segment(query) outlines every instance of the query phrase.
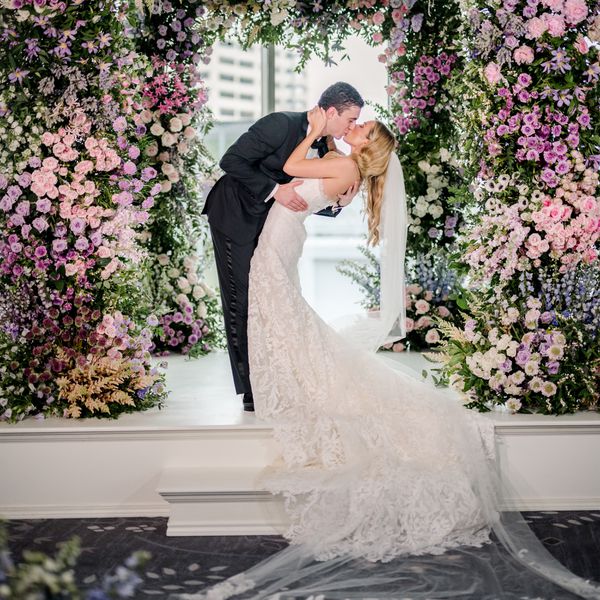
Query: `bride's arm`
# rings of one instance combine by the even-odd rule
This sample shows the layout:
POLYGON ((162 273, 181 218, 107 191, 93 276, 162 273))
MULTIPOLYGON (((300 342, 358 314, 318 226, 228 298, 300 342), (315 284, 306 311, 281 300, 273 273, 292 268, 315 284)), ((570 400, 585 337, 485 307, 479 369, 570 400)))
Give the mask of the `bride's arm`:
POLYGON ((320 111, 313 110, 309 115, 309 120, 311 127, 310 131, 304 139, 295 149, 289 157, 283 168, 284 172, 289 175, 295 177, 322 179, 342 179, 349 183, 344 190, 356 179, 356 168, 353 160, 348 157, 330 158, 326 160, 320 159, 307 159, 306 155, 314 141, 321 136, 325 122, 320 120, 321 116, 320 111))

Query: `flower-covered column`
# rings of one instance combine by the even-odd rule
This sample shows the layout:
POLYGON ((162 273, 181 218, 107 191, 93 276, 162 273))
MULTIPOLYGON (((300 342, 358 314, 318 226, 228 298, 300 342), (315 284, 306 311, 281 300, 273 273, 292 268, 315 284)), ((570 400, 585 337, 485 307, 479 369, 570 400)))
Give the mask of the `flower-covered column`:
POLYGON ((0 29, 0 247, 0 420, 18 420, 27 415, 108 416, 154 406, 164 395, 161 378, 149 364, 150 332, 135 325, 145 307, 136 282, 141 255, 135 236, 161 188, 152 169, 145 168, 142 150, 147 138, 135 128, 133 117, 145 61, 132 51, 123 35, 123 18, 111 2, 5 0, 0 29))
POLYGON ((495 404, 505 404, 514 411, 535 410, 556 414, 598 405, 600 385, 600 315, 598 245, 600 233, 600 199, 598 195, 600 125, 598 80, 600 73, 598 54, 600 31, 599 3, 582 0, 505 0, 501 2, 467 2, 463 8, 467 27, 468 61, 462 81, 463 96, 469 103, 462 119, 472 163, 479 171, 474 183, 473 228, 463 239, 463 261, 469 269, 472 294, 469 318, 460 329, 448 328, 447 372, 455 386, 467 394, 470 405, 484 410, 495 404))

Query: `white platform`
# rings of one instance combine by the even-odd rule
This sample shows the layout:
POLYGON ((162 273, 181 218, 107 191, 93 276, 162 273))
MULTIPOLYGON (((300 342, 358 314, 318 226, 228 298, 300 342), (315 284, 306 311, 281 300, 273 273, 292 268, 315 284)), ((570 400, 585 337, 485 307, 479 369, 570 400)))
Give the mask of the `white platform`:
MULTIPOLYGON (((123 416, 117 420, 28 420, 14 425, 0 424, 0 517, 13 518, 131 516, 169 516, 169 535, 218 535, 280 532, 286 523, 280 502, 261 490, 256 482, 262 470, 279 455, 269 429, 251 413, 243 413, 240 399, 234 394, 226 354, 214 354, 190 362, 180 357, 170 357, 166 383, 172 392, 166 408, 123 416)), ((498 453, 502 474, 520 499, 517 509, 600 509, 600 413, 583 413, 559 417, 495 413, 485 416, 495 422, 498 453)), ((427 364, 419 354, 401 354, 394 357, 420 371, 427 364)), ((514 498, 505 498, 507 505, 515 506, 514 498)))

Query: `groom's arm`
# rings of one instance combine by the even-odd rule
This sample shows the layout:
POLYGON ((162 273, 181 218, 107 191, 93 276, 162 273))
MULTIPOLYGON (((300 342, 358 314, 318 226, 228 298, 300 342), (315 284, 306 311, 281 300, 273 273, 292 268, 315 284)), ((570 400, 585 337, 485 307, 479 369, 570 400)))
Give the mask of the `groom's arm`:
POLYGON ((284 144, 287 139, 289 128, 289 122, 286 116, 280 113, 273 113, 260 119, 226 151, 219 164, 224 171, 245 185, 252 194, 256 202, 264 202, 277 186, 277 182, 269 178, 257 168, 260 162, 284 144))

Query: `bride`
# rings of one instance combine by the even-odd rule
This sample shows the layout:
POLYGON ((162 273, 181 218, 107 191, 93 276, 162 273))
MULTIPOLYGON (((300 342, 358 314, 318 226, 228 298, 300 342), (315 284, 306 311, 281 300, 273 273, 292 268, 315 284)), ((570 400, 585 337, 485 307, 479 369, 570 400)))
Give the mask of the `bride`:
POLYGON ((296 190, 308 204, 306 212, 294 212, 276 202, 269 214, 251 262, 248 325, 250 372, 257 417, 271 425, 283 457, 265 474, 263 484, 270 492, 282 494, 291 525, 286 533, 290 547, 255 567, 212 588, 199 597, 305 598, 320 593, 325 598, 434 598, 453 596, 476 598, 510 598, 498 590, 496 578, 489 576, 490 564, 482 565, 473 549, 485 545, 495 548, 503 569, 511 567, 520 578, 523 570, 517 560, 543 575, 591 598, 598 594, 551 559, 531 536, 524 535, 521 521, 511 529, 500 518, 491 422, 466 409, 453 397, 391 367, 375 353, 396 322, 404 322, 403 262, 406 233, 406 212, 403 177, 392 134, 381 122, 369 121, 352 129, 344 139, 352 148, 349 157, 331 151, 322 159, 305 159, 309 147, 321 134, 327 118, 319 107, 308 113, 310 131, 285 163, 285 172, 304 181, 296 190), (366 209, 370 243, 381 245, 381 308, 337 332, 322 321, 302 297, 297 266, 306 237, 305 218, 328 205, 359 176, 366 190, 366 209), (502 558, 496 544, 489 544, 491 529, 515 555, 502 558), (450 548, 454 559, 438 562, 450 548))

